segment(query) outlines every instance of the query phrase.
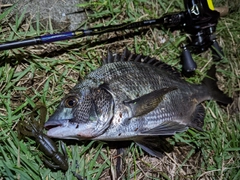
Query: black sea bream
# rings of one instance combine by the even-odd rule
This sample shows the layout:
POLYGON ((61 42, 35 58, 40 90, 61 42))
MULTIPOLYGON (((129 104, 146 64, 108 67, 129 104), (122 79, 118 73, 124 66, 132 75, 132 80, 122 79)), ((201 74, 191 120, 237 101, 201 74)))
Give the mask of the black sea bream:
POLYGON ((63 99, 55 112, 45 124, 45 128, 48 129, 47 135, 51 137, 63 139, 94 140, 117 141, 133 140, 146 151, 152 155, 159 156, 159 153, 152 148, 155 146, 153 141, 146 142, 151 138, 168 135, 173 135, 177 132, 181 132, 185 131, 189 128, 194 128, 201 131, 204 123, 205 110, 201 104, 203 101, 213 99, 224 104, 228 104, 232 101, 218 89, 215 80, 207 78, 204 79, 202 85, 187 83, 174 68, 156 59, 140 55, 132 54, 126 49, 122 55, 113 55, 109 53, 102 66, 89 74, 85 79, 77 84, 63 99))

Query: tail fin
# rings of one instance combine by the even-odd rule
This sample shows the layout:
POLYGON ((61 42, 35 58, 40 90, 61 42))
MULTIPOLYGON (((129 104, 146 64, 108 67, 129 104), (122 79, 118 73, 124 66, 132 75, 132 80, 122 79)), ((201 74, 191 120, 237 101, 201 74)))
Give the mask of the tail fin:
POLYGON ((216 74, 216 67, 217 66, 213 65, 212 66, 206 75, 209 76, 203 79, 203 83, 207 88, 208 89, 210 94, 213 99, 220 103, 225 105, 230 104, 233 102, 233 99, 229 97, 221 91, 218 87, 216 81, 217 83, 216 74))

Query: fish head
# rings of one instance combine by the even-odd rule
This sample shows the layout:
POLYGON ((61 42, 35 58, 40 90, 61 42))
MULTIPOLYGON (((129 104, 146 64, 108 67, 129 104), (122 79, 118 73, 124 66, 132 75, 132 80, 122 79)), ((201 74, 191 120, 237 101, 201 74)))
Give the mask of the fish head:
POLYGON ((54 138, 69 139, 76 139, 80 140, 89 139, 99 136, 105 132, 110 125, 111 121, 113 117, 114 109, 114 103, 112 95, 105 88, 99 87, 97 88, 92 88, 76 89, 72 90, 69 94, 64 97, 54 113, 45 124, 44 127, 48 130, 47 135, 54 138))

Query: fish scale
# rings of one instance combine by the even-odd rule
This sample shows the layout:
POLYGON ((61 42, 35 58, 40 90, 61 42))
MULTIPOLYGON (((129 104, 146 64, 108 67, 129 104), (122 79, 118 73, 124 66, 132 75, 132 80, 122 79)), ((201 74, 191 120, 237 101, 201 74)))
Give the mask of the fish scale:
POLYGON ((133 140, 142 148, 150 154, 154 156, 161 156, 161 136, 172 135, 176 133, 185 131, 189 128, 194 128, 201 131, 204 123, 205 111, 201 103, 204 101, 213 99, 224 104, 232 103, 232 99, 228 97, 219 90, 216 84, 215 71, 214 67, 210 69, 208 75, 213 79, 207 78, 204 79, 202 84, 192 84, 185 81, 176 69, 156 59, 141 55, 133 54, 126 49, 122 55, 113 55, 109 53, 102 66, 89 74, 70 91, 63 99, 55 112, 45 124, 45 128, 48 130, 47 135, 53 138, 86 140, 93 139, 97 140, 114 141, 133 140))

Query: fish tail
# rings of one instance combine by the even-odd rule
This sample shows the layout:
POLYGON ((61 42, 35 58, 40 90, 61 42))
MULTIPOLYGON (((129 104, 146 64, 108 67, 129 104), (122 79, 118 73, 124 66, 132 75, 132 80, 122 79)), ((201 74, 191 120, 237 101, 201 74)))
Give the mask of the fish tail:
POLYGON ((231 104, 233 101, 233 99, 229 97, 221 91, 218 87, 216 81, 217 83, 216 72, 216 67, 217 66, 213 65, 212 66, 208 72, 207 75, 208 76, 203 79, 203 84, 205 85, 207 89, 210 94, 211 98, 224 105, 231 104))

